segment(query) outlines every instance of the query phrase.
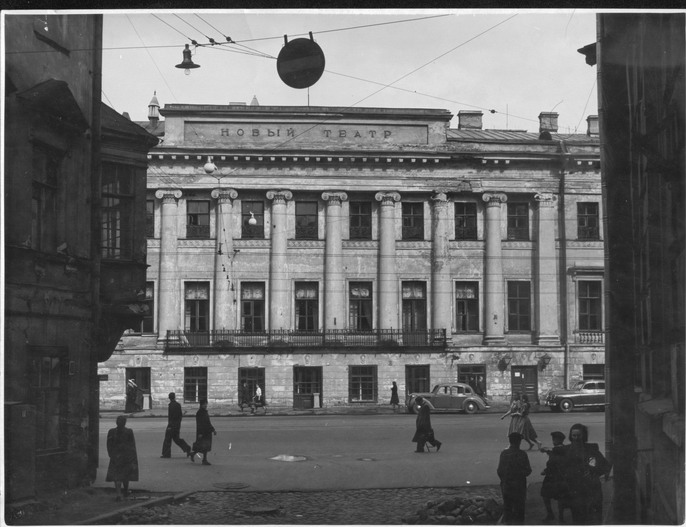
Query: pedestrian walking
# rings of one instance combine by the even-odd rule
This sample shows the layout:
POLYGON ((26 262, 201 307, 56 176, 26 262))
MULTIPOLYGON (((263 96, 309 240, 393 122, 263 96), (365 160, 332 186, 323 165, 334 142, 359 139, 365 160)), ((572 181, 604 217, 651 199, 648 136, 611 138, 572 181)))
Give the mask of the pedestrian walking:
POLYGON ((255 393, 251 406, 251 413, 255 413, 257 406, 262 404, 262 392, 261 387, 257 383, 255 393))
POLYGON ((564 522, 564 509, 569 507, 569 490, 564 474, 565 452, 563 445, 566 435, 558 430, 551 433, 553 448, 542 447, 540 450, 548 455, 548 460, 546 464, 546 468, 541 473, 544 477, 541 488, 541 494, 546 510, 546 517, 541 520, 545 523, 550 523, 555 521, 555 516, 552 507, 552 499, 556 500, 558 504, 558 516, 560 524, 564 522))
POLYGON ((171 445, 172 441, 183 450, 187 457, 190 457, 191 448, 186 441, 180 438, 180 430, 182 418, 182 410, 181 406, 175 399, 175 393, 171 392, 168 396, 170 401, 168 407, 168 424, 165 433, 162 449, 162 453, 161 458, 171 458, 171 445))
POLYGON ((396 381, 392 381, 390 405, 391 404, 395 413, 399 405, 398 389, 396 381))
POLYGON ((245 406, 251 407, 251 402, 250 390, 248 386, 247 381, 244 381, 241 389, 239 405, 242 412, 244 407, 245 406))
POLYGON ((134 435, 132 430, 126 427, 127 420, 125 416, 121 415, 116 418, 116 428, 109 429, 106 443, 108 455, 110 459, 105 481, 114 481, 116 492, 116 501, 120 501, 129 494, 129 481, 139 481, 139 472, 137 454, 134 435))
POLYGON ((431 420, 430 416, 433 405, 427 400, 421 397, 415 399, 417 406, 416 431, 411 442, 417 442, 415 453, 423 453, 426 443, 428 443, 435 447, 437 452, 440 450, 442 443, 435 439, 434 431, 431 424, 431 420))
POLYGON ((602 524, 602 489, 600 479, 603 475, 607 481, 613 465, 601 454, 597 443, 588 443, 588 429, 585 425, 578 423, 571 426, 569 434, 570 444, 564 446, 565 456, 564 474, 570 488, 570 506, 572 514, 572 523, 582 525, 593 525, 602 524))
POLYGON ((525 515, 527 478, 532 471, 527 454, 519 448, 523 437, 520 433, 514 432, 508 435, 510 446, 501 452, 497 472, 500 479, 501 490, 503 499, 503 523, 510 525, 524 525, 525 515))
POLYGON ((521 403, 520 410, 521 416, 520 420, 521 430, 515 430, 522 434, 523 438, 529 445, 529 451, 533 446, 535 442, 540 450, 542 443, 537 438, 537 434, 530 420, 529 415, 531 406, 525 393, 521 397, 521 403))
POLYGON ((211 465, 207 460, 207 453, 212 449, 212 435, 216 435, 216 431, 211 423, 207 408, 208 402, 206 398, 200 401, 200 407, 196 414, 196 440, 193 444, 190 456, 191 461, 195 461, 195 455, 200 452, 203 456, 202 465, 211 465))
POLYGON ((508 431, 508 435, 514 432, 521 433, 523 425, 522 416, 522 407, 520 393, 513 393, 512 399, 510 407, 506 413, 501 416, 501 420, 510 415, 510 423, 508 431))
POLYGON ((142 410, 142 390, 138 386, 134 379, 130 378, 127 382, 126 391, 126 395, 125 412, 130 413, 136 412, 142 410))

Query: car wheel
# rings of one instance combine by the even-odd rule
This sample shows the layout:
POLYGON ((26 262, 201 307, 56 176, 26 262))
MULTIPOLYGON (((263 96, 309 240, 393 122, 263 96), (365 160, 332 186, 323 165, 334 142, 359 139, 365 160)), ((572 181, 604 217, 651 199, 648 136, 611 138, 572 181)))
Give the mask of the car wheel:
POLYGON ((472 414, 476 413, 478 409, 478 405, 474 402, 473 401, 469 401, 465 403, 464 409, 467 414, 472 414))
POLYGON ((559 403, 559 407, 562 412, 569 412, 573 409, 574 405, 572 401, 568 399, 564 399, 559 403))

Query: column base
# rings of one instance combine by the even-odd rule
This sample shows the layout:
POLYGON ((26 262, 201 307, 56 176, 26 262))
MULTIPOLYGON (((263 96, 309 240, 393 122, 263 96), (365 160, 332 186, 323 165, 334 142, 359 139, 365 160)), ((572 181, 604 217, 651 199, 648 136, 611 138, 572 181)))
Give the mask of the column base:
POLYGON ((483 345, 490 346, 499 346, 506 345, 507 343, 504 337, 505 336, 484 336, 483 341, 483 345))
POLYGON ((560 346, 560 341, 559 336, 555 335, 538 335, 535 339, 535 343, 539 345, 548 346, 560 346))

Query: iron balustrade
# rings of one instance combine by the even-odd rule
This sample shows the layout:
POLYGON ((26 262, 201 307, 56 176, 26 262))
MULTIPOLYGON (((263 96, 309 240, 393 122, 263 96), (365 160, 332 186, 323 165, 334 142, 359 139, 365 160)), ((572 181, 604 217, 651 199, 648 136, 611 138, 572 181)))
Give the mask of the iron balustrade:
POLYGON ((205 332, 193 332, 182 330, 168 330, 165 345, 165 353, 192 353, 196 352, 215 353, 248 352, 255 349, 269 351, 309 349, 313 348, 334 350, 342 348, 366 348, 402 350, 416 347, 445 348, 447 344, 446 329, 412 330, 391 330, 374 330, 366 332, 351 330, 304 331, 290 330, 274 330, 262 332, 246 332, 242 330, 217 330, 205 332))

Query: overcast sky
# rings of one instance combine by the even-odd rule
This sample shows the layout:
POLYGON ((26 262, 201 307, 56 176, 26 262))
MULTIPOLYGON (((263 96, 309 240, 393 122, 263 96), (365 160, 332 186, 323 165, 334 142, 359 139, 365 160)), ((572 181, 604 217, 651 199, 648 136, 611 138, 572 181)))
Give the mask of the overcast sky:
POLYGON ((483 110, 485 128, 538 131, 538 114, 543 111, 558 111, 560 132, 586 132, 586 116, 597 114, 596 68, 588 66, 577 49, 595 41, 595 13, 589 10, 500 10, 274 11, 197 11, 108 12, 104 15, 103 60, 103 101, 119 112, 128 112, 133 120, 146 121, 148 104, 156 91, 160 105, 176 103, 207 104, 250 103, 255 96, 261 105, 323 106, 430 108, 446 109, 456 115, 459 110, 483 110), (308 90, 289 88, 277 75, 276 58, 284 44, 284 34, 291 40, 304 37, 310 32, 325 54, 326 70, 318 82, 308 90), (174 65, 181 63, 184 44, 191 44, 193 62, 201 65, 188 76, 174 65), (226 45, 227 35, 237 44, 226 45), (208 45, 211 37, 220 45, 208 45))

